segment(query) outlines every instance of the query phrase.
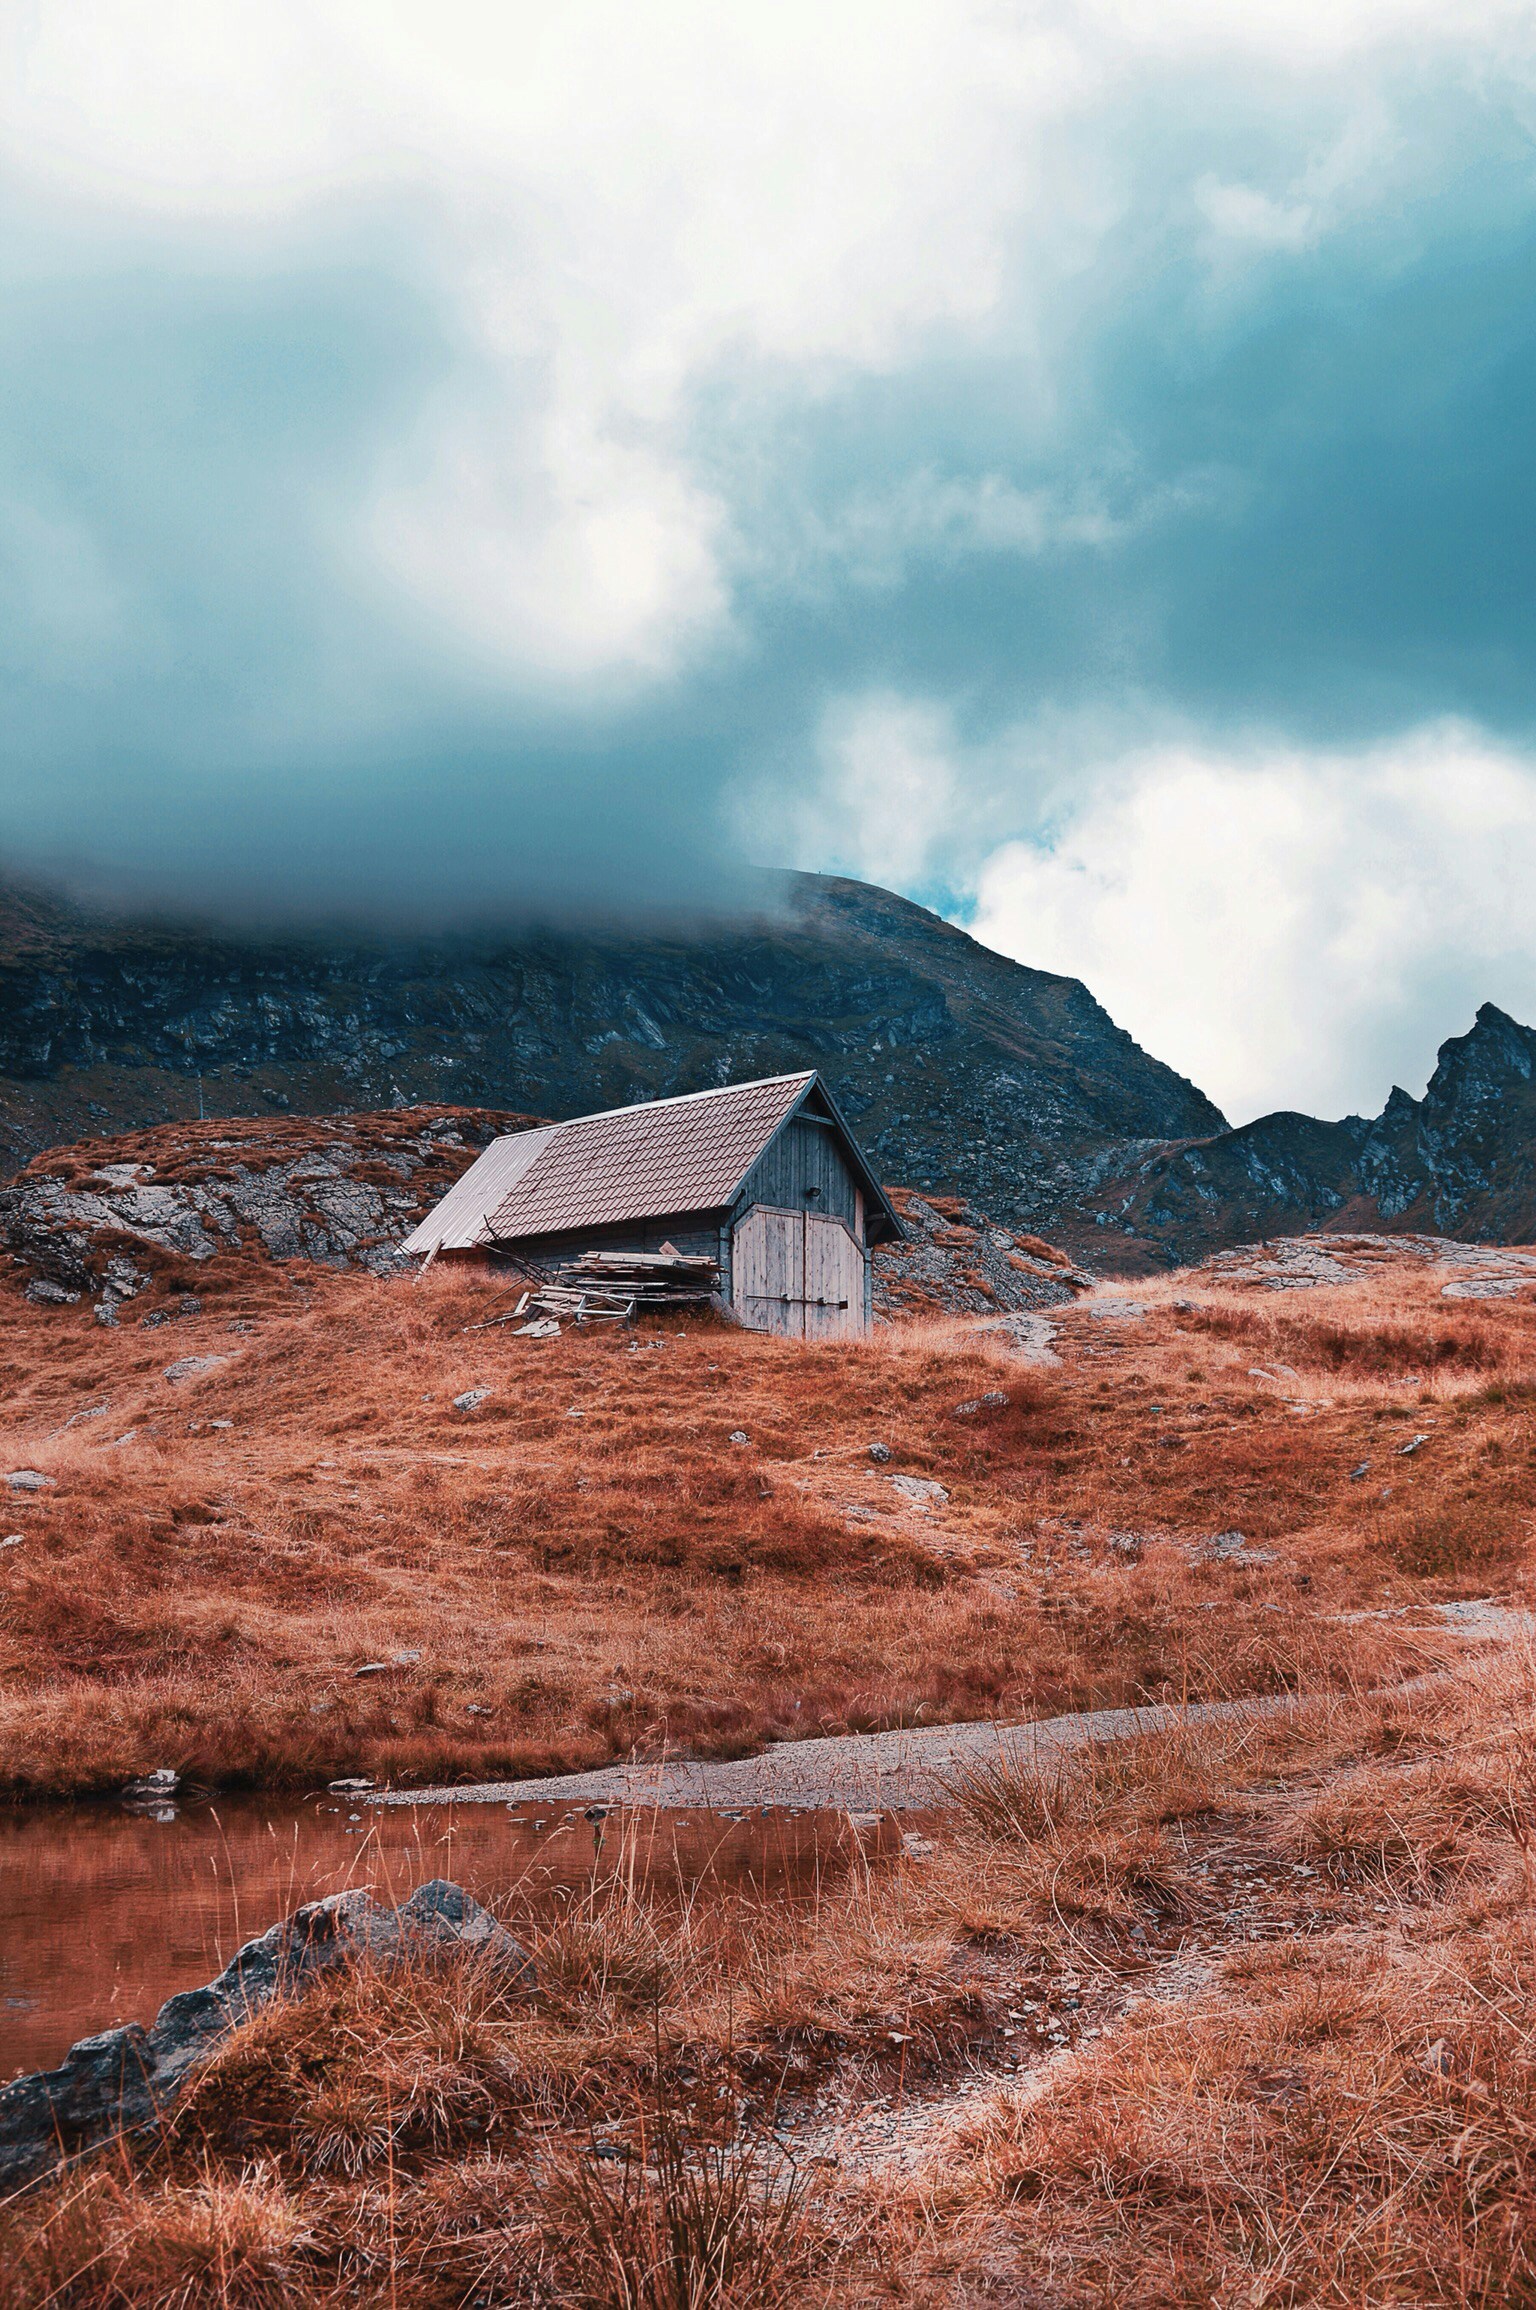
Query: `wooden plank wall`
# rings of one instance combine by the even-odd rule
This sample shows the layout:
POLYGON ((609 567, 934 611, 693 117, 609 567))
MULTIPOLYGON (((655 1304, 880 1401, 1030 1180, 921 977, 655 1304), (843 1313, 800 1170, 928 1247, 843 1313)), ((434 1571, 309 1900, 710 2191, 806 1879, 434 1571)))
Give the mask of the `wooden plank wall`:
POLYGON ((756 1205, 739 1218, 735 1232, 732 1303, 743 1321, 752 1327, 800 1338, 804 1331, 803 1224, 799 1215, 756 1205))
POLYGON ((804 1335, 808 1338, 858 1337, 865 1329, 865 1255, 838 1219, 812 1215, 805 1221, 805 1295, 804 1335))
POLYGON ((796 1115, 778 1136, 746 1178, 735 1204, 737 1215, 757 1203, 797 1211, 808 1208, 842 1220, 857 1233, 861 1201, 855 1178, 842 1157, 833 1129, 796 1115), (808 1200, 804 1189, 816 1186, 820 1194, 808 1200))
POLYGON ((686 1255, 720 1257, 723 1215, 688 1213, 659 1218, 617 1223, 509 1242, 503 1248, 508 1256, 542 1265, 562 1261, 584 1251, 656 1251, 669 1242, 686 1255))

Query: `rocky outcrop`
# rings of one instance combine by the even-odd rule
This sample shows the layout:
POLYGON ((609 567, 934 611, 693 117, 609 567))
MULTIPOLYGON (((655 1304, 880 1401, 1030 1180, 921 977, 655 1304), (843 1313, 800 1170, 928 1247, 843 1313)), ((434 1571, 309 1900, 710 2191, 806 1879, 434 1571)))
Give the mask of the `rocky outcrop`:
MULTIPOLYGON (((196 1306, 202 1270, 222 1254, 359 1267, 384 1275, 401 1273, 394 1248, 493 1136, 531 1124, 536 1118, 508 1112, 438 1107, 303 1121, 289 1118, 172 1126, 49 1151, 0 1192, 0 1238, 33 1303, 67 1308, 93 1298, 97 1320, 111 1325, 129 1317, 152 1324, 196 1306)), ((907 1236, 875 1254, 875 1304, 879 1314, 1005 1312, 1066 1303, 1088 1282, 1066 1256, 1034 1236, 999 1227, 961 1199, 894 1189, 907 1236)), ((168 1377, 192 1376, 193 1357, 171 1365, 168 1377)))
POLYGON ((1468 1033, 1442 1044, 1436 1069, 1422 1100, 1394 1088, 1380 1116, 1329 1123, 1282 1112, 1198 1141, 1144 1151, 1068 1210, 1069 1240, 1081 1245, 1090 1226, 1107 1255, 1131 1241, 1157 1260, 1178 1263, 1222 1246, 1321 1229, 1418 1233, 1488 1242, 1536 1241, 1536 1032, 1485 1003, 1468 1033))
POLYGON ((1420 1102, 1395 1089, 1382 1114, 1366 1132, 1355 1167, 1358 1191, 1373 1202, 1384 1224, 1482 1240, 1529 1241, 1536 1237, 1536 1033, 1490 1004, 1483 1004, 1469 1033, 1441 1045, 1436 1070, 1420 1102))
POLYGON ((395 1910, 383 1909, 363 1890, 342 1893, 305 1906, 241 1949, 213 1983, 169 1998, 148 2030, 133 2023, 77 2041, 58 2068, 25 2076, 0 2090, 0 2192, 23 2186, 85 2151, 122 2136, 154 2129, 172 2108, 191 2072, 230 2032, 277 1999, 299 1995, 319 1977, 359 1960, 382 1966, 459 1956, 496 1968, 513 1984, 532 1987, 533 1965, 522 1945, 461 1888, 442 1880, 426 1883, 395 1910))
POLYGON ((339 1117, 316 1122, 276 1118, 171 1126, 51 1151, 31 1163, 10 1188, 0 1189, 0 1234, 14 1267, 27 1277, 26 1295, 40 1305, 71 1305, 90 1293, 103 1323, 157 1283, 181 1291, 218 1254, 254 1250, 269 1257, 397 1272, 394 1248, 492 1137, 537 1120, 521 1113, 437 1107, 339 1117))
POLYGON ((197 1114, 198 1093, 216 1114, 329 1113, 442 1101, 572 1114, 812 1064, 822 1070, 883 1175, 962 1196, 1016 1226, 1037 1226, 1113 1150, 1212 1133, 1223 1117, 1193 1086, 1140 1050, 1078 982, 1007 961, 922 908, 873 887, 826 877, 770 877, 756 915, 693 924, 414 939, 243 938, 110 920, 25 892, 0 893, 0 1143, 20 1162, 47 1143, 197 1114))
POLYGON ((877 1315, 891 1318, 926 1314, 1004 1314, 1069 1304, 1093 1282, 1063 1253, 1034 1236, 997 1226, 959 1198, 924 1197, 903 1188, 889 1190, 906 1229, 905 1240, 880 1246, 874 1253, 874 1304, 877 1315))
POLYGON ((1441 1270, 1440 1294, 1447 1299, 1536 1301, 1536 1252, 1406 1233, 1331 1233, 1303 1237, 1277 1238, 1213 1254, 1192 1271, 1195 1280, 1233 1288, 1284 1291, 1340 1288, 1379 1278, 1386 1268, 1441 1270))

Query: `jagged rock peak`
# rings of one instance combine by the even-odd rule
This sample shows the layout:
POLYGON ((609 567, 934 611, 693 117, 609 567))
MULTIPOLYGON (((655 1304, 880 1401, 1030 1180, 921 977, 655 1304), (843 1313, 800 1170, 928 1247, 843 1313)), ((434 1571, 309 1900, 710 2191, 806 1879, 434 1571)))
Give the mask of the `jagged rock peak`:
POLYGON ((1479 1006, 1472 1027, 1462 1036, 1449 1039, 1440 1046, 1436 1069, 1426 1094, 1427 1102, 1503 1085, 1513 1078, 1529 1084, 1536 1075, 1536 1031, 1525 1026, 1489 1001, 1479 1006))
POLYGON ((1524 1243, 1536 1239, 1536 1032, 1491 1003, 1483 1003, 1468 1031, 1441 1044, 1435 1071, 1421 1100, 1394 1086, 1378 1118, 1326 1123, 1288 1113, 1273 1113, 1230 1133, 1140 1153, 1119 1177, 1105 1179, 1098 1197, 1082 1211, 1100 1229, 1117 1228, 1139 1258, 1174 1262, 1218 1246, 1305 1230, 1342 1228, 1409 1231, 1481 1242, 1524 1243))

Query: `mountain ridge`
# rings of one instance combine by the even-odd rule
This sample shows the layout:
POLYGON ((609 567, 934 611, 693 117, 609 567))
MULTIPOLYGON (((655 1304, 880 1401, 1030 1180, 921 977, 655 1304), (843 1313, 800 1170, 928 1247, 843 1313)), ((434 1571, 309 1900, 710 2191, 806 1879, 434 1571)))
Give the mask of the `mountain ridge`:
POLYGON ((1001 1222, 1055 1235, 1083 1260, 1128 1271, 1173 1265, 1246 1240, 1332 1228, 1419 1232, 1507 1241, 1536 1239, 1536 1033, 1487 1002, 1466 1034, 1448 1039, 1422 1100, 1395 1088, 1379 1116, 1326 1121, 1283 1110, 1233 1128, 1198 1088, 1140 1048, 1079 981, 1012 961, 913 901, 842 877, 766 876, 757 912, 697 920, 432 934, 247 932, 109 916, 34 887, 0 886, 0 1166, 14 1171, 47 1147, 208 1115, 339 1114, 435 1105, 571 1114, 811 1065, 823 1072, 886 1178, 959 1196, 1001 1222))
POLYGON ((760 914, 680 927, 485 932, 433 937, 246 935, 103 917, 34 891, 0 897, 0 1146, 14 1168, 47 1145, 196 1115, 296 1110, 321 1113, 440 1102, 568 1114, 810 1064, 822 1068, 870 1151, 893 1178, 958 1190, 983 1209, 1023 1217, 1036 1180, 1060 1162, 1083 1184, 1109 1144, 1122 1151, 1222 1128, 1221 1112, 1193 1086, 1141 1050, 1077 981, 1011 962, 907 899, 835 877, 776 876, 760 914))
POLYGON ((1118 1232, 1141 1246, 1149 1259, 1183 1259, 1273 1235, 1319 1230, 1421 1233, 1509 1243, 1536 1239, 1536 1032, 1485 1001, 1467 1032, 1444 1041, 1422 1100, 1394 1085, 1379 1115, 1327 1122, 1283 1109, 1207 1138, 1144 1152, 1072 1213, 1074 1240, 1084 1228, 1118 1232))

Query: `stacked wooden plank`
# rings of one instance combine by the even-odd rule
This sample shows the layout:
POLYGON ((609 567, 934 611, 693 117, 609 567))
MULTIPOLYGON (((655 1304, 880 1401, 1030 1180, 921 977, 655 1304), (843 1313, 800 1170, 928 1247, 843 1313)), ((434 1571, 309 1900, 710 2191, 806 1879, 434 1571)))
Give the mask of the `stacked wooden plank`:
POLYGON ((708 1302, 719 1285, 718 1263, 706 1255, 684 1255, 668 1244, 656 1252, 586 1252, 561 1266, 549 1279, 530 1291, 522 1311, 579 1322, 628 1320, 647 1309, 708 1302))

